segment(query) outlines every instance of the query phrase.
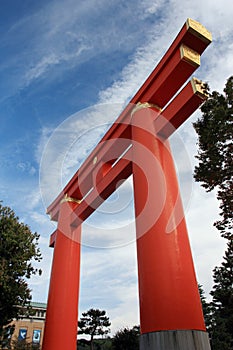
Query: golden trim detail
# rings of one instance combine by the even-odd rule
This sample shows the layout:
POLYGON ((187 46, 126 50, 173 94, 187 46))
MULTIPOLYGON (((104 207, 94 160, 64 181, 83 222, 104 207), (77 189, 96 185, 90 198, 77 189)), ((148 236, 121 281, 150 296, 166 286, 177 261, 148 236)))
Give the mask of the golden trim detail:
POLYGON ((182 59, 195 66, 200 66, 200 54, 195 51, 187 46, 183 44, 180 47, 181 59, 182 59))
POLYGON ((98 157, 96 155, 93 160, 93 164, 95 165, 97 163, 98 159, 98 157))
POLYGON ((198 79, 194 77, 191 80, 191 82, 194 93, 195 94, 199 96, 204 100, 206 100, 207 99, 209 95, 207 90, 206 89, 206 83, 205 83, 198 79))
POLYGON ((134 113, 135 113, 140 110, 146 108, 155 108, 161 112, 162 110, 158 105, 147 102, 138 102, 135 106, 131 112, 131 117, 133 117, 134 113))
POLYGON ((212 36, 211 32, 210 32, 200 23, 190 18, 188 18, 186 22, 187 30, 189 31, 200 38, 202 40, 207 43, 213 42, 212 41, 212 36))
POLYGON ((80 204, 81 202, 82 201, 71 197, 69 197, 66 193, 65 196, 61 201, 60 204, 64 203, 65 202, 70 202, 80 204))

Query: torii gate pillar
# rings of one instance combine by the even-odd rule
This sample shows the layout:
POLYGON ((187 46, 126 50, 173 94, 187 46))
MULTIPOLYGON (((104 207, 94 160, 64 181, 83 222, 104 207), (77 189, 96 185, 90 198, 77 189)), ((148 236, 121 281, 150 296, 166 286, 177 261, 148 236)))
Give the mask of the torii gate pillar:
POLYGON ((208 335, 206 331, 193 263, 176 175, 168 141, 158 137, 154 125, 158 111, 146 108, 135 111, 132 118, 133 162, 134 193, 136 224, 138 273, 139 283, 140 317, 141 336, 140 341, 140 350, 205 350, 210 349, 208 335))
POLYGON ((65 198, 60 205, 60 210, 57 230, 56 231, 56 241, 54 247, 54 251, 47 308, 46 315, 46 323, 43 341, 43 350, 59 350, 66 349, 71 350, 76 350, 77 336, 78 306, 80 274, 80 252, 81 230, 81 226, 75 227, 70 226, 70 215, 77 206, 77 202, 68 200, 70 198, 65 198))

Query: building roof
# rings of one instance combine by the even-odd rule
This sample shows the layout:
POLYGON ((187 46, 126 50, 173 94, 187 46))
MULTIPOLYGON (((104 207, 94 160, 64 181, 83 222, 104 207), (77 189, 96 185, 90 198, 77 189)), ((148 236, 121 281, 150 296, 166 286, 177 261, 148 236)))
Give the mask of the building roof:
POLYGON ((30 302, 30 305, 34 308, 41 308, 46 309, 47 308, 47 304, 46 303, 38 302, 30 302))

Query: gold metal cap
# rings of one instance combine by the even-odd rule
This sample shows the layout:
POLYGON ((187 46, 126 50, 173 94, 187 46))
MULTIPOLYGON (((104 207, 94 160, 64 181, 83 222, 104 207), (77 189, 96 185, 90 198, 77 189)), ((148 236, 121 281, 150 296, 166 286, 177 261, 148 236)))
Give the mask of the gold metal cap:
POLYGON ((198 79, 194 77, 191 80, 192 87, 195 94, 199 95, 203 100, 205 100, 207 99, 209 95, 207 89, 207 84, 198 79))
POLYGON ((65 195, 65 196, 61 201, 60 203, 63 204, 61 203, 67 202, 71 202, 79 204, 81 203, 81 200, 70 197, 66 194, 65 195))
POLYGON ((142 109, 147 108, 155 108, 159 111, 163 110, 158 106, 158 105, 147 102, 138 102, 135 106, 131 112, 131 118, 134 114, 134 113, 142 109))
POLYGON ((210 43, 212 40, 212 36, 211 32, 210 32, 200 23, 190 18, 188 18, 186 22, 187 29, 195 35, 199 37, 205 42, 210 43))
POLYGON ((187 46, 183 44, 180 47, 181 59, 183 59, 191 64, 195 66, 200 66, 200 54, 195 51, 187 46))

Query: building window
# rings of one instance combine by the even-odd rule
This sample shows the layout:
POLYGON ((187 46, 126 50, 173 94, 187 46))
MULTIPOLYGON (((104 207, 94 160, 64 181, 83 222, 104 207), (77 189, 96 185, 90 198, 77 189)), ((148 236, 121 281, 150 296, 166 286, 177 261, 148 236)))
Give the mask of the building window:
POLYGON ((27 329, 23 328, 21 328, 19 329, 18 340, 26 340, 27 333, 27 329))
POLYGON ((34 329, 33 332, 32 342, 35 344, 39 344, 40 342, 41 334, 41 330, 37 329, 34 329))

